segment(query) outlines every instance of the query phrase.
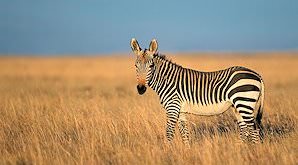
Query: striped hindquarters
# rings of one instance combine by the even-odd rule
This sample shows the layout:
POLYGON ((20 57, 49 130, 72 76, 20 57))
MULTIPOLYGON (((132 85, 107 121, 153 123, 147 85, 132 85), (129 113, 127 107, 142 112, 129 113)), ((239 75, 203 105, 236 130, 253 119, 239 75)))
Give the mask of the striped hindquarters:
MULTIPOLYGON (((261 96, 262 84, 263 83, 261 77, 255 72, 246 68, 242 67, 235 67, 235 71, 234 71, 229 79, 228 84, 225 90, 226 97, 231 101, 236 109, 238 109, 240 114, 247 114, 247 116, 251 121, 252 114, 256 108, 256 104, 260 97, 261 96)), ((243 115, 244 117, 245 119, 245 115, 243 115)))

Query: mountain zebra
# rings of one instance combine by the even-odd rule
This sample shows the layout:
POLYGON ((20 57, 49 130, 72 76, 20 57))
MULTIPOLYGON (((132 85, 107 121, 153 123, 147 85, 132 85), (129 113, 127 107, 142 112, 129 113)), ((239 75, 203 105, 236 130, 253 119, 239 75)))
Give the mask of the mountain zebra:
POLYGON ((164 56, 157 53, 158 46, 157 42, 154 38, 150 44, 149 49, 141 49, 136 39, 131 39, 131 47, 137 58, 135 62, 138 83, 137 88, 139 95, 145 94, 146 86, 151 87, 159 95, 161 103, 167 112, 167 121, 166 136, 169 141, 173 140, 176 123, 178 122, 178 127, 184 143, 189 147, 189 135, 187 125, 186 114, 189 113, 199 115, 213 115, 220 114, 232 107, 239 125, 240 131, 240 137, 242 141, 251 141, 257 143, 262 138, 260 128, 262 128, 261 121, 263 108, 264 92, 264 84, 259 74, 251 70, 244 67, 236 66, 223 70, 211 72, 202 72, 185 68, 168 60, 164 56))

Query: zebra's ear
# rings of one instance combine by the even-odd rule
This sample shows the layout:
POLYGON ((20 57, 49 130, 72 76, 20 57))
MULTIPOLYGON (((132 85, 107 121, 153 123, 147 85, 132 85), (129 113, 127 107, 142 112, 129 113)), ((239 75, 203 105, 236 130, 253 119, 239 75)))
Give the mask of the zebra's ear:
POLYGON ((153 53, 153 54, 156 53, 156 52, 158 48, 158 44, 156 39, 153 39, 151 42, 149 47, 149 51, 153 53))
POLYGON ((141 49, 136 39, 134 38, 132 38, 130 44, 133 52, 137 55, 138 55, 141 50, 141 49))

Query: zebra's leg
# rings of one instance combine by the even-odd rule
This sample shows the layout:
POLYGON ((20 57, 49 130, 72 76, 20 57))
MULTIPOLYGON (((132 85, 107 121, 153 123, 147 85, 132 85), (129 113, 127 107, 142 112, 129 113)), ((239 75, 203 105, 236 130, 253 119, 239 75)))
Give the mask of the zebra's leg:
POLYGON ((246 123, 249 136, 249 141, 253 142, 254 143, 259 143, 260 141, 260 129, 257 129, 257 127, 255 119, 255 115, 253 113, 254 111, 252 110, 254 109, 249 106, 237 106, 242 108, 241 109, 239 112, 245 123, 246 123))
POLYGON ((261 121, 262 117, 262 100, 259 99, 257 103, 258 103, 255 109, 256 111, 257 109, 257 113, 255 119, 256 132, 253 133, 256 134, 259 138, 260 142, 263 143, 264 137, 264 129, 263 125, 261 121))
POLYGON ((239 127, 240 131, 240 139, 244 142, 250 141, 249 140, 249 133, 250 135, 249 130, 246 123, 242 121, 240 122, 238 122, 239 127))
POLYGON ((186 114, 182 113, 181 112, 179 116, 178 123, 179 131, 181 135, 183 141, 186 146, 186 147, 190 148, 189 137, 188 124, 187 126, 186 114))
POLYGON ((260 129, 257 129, 256 124, 254 120, 256 119, 253 119, 253 121, 248 123, 247 123, 249 130, 250 136, 250 140, 254 143, 260 143, 261 138, 260 137, 260 129))
POLYGON ((240 104, 239 103, 236 107, 236 112, 238 115, 238 117, 237 118, 240 129, 240 135, 242 140, 245 141, 251 141, 254 143, 259 143, 259 129, 256 128, 255 120, 253 112, 253 108, 249 107, 251 106, 240 104))
POLYGON ((177 123, 179 115, 179 110, 181 110, 175 107, 177 107, 176 104, 171 104, 166 107, 167 113, 167 123, 166 134, 168 141, 172 141, 174 137, 175 131, 175 127, 177 123))
POLYGON ((239 135, 240 135, 240 139, 244 142, 248 141, 249 134, 248 129, 246 122, 245 123, 242 117, 239 112, 235 109, 234 108, 234 113, 236 117, 240 132, 239 135))

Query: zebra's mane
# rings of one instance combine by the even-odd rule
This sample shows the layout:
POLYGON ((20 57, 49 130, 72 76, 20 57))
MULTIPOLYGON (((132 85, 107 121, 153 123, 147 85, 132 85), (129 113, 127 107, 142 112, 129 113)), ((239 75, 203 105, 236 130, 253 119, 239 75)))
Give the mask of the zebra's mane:
POLYGON ((152 56, 157 57, 158 57, 165 61, 167 61, 171 63, 180 67, 182 67, 182 66, 172 61, 172 59, 171 59, 166 56, 167 55, 161 54, 158 52, 156 53, 152 56))
POLYGON ((162 54, 158 52, 157 52, 152 56, 157 57, 158 57, 165 60, 170 60, 165 56, 167 55, 162 54))

